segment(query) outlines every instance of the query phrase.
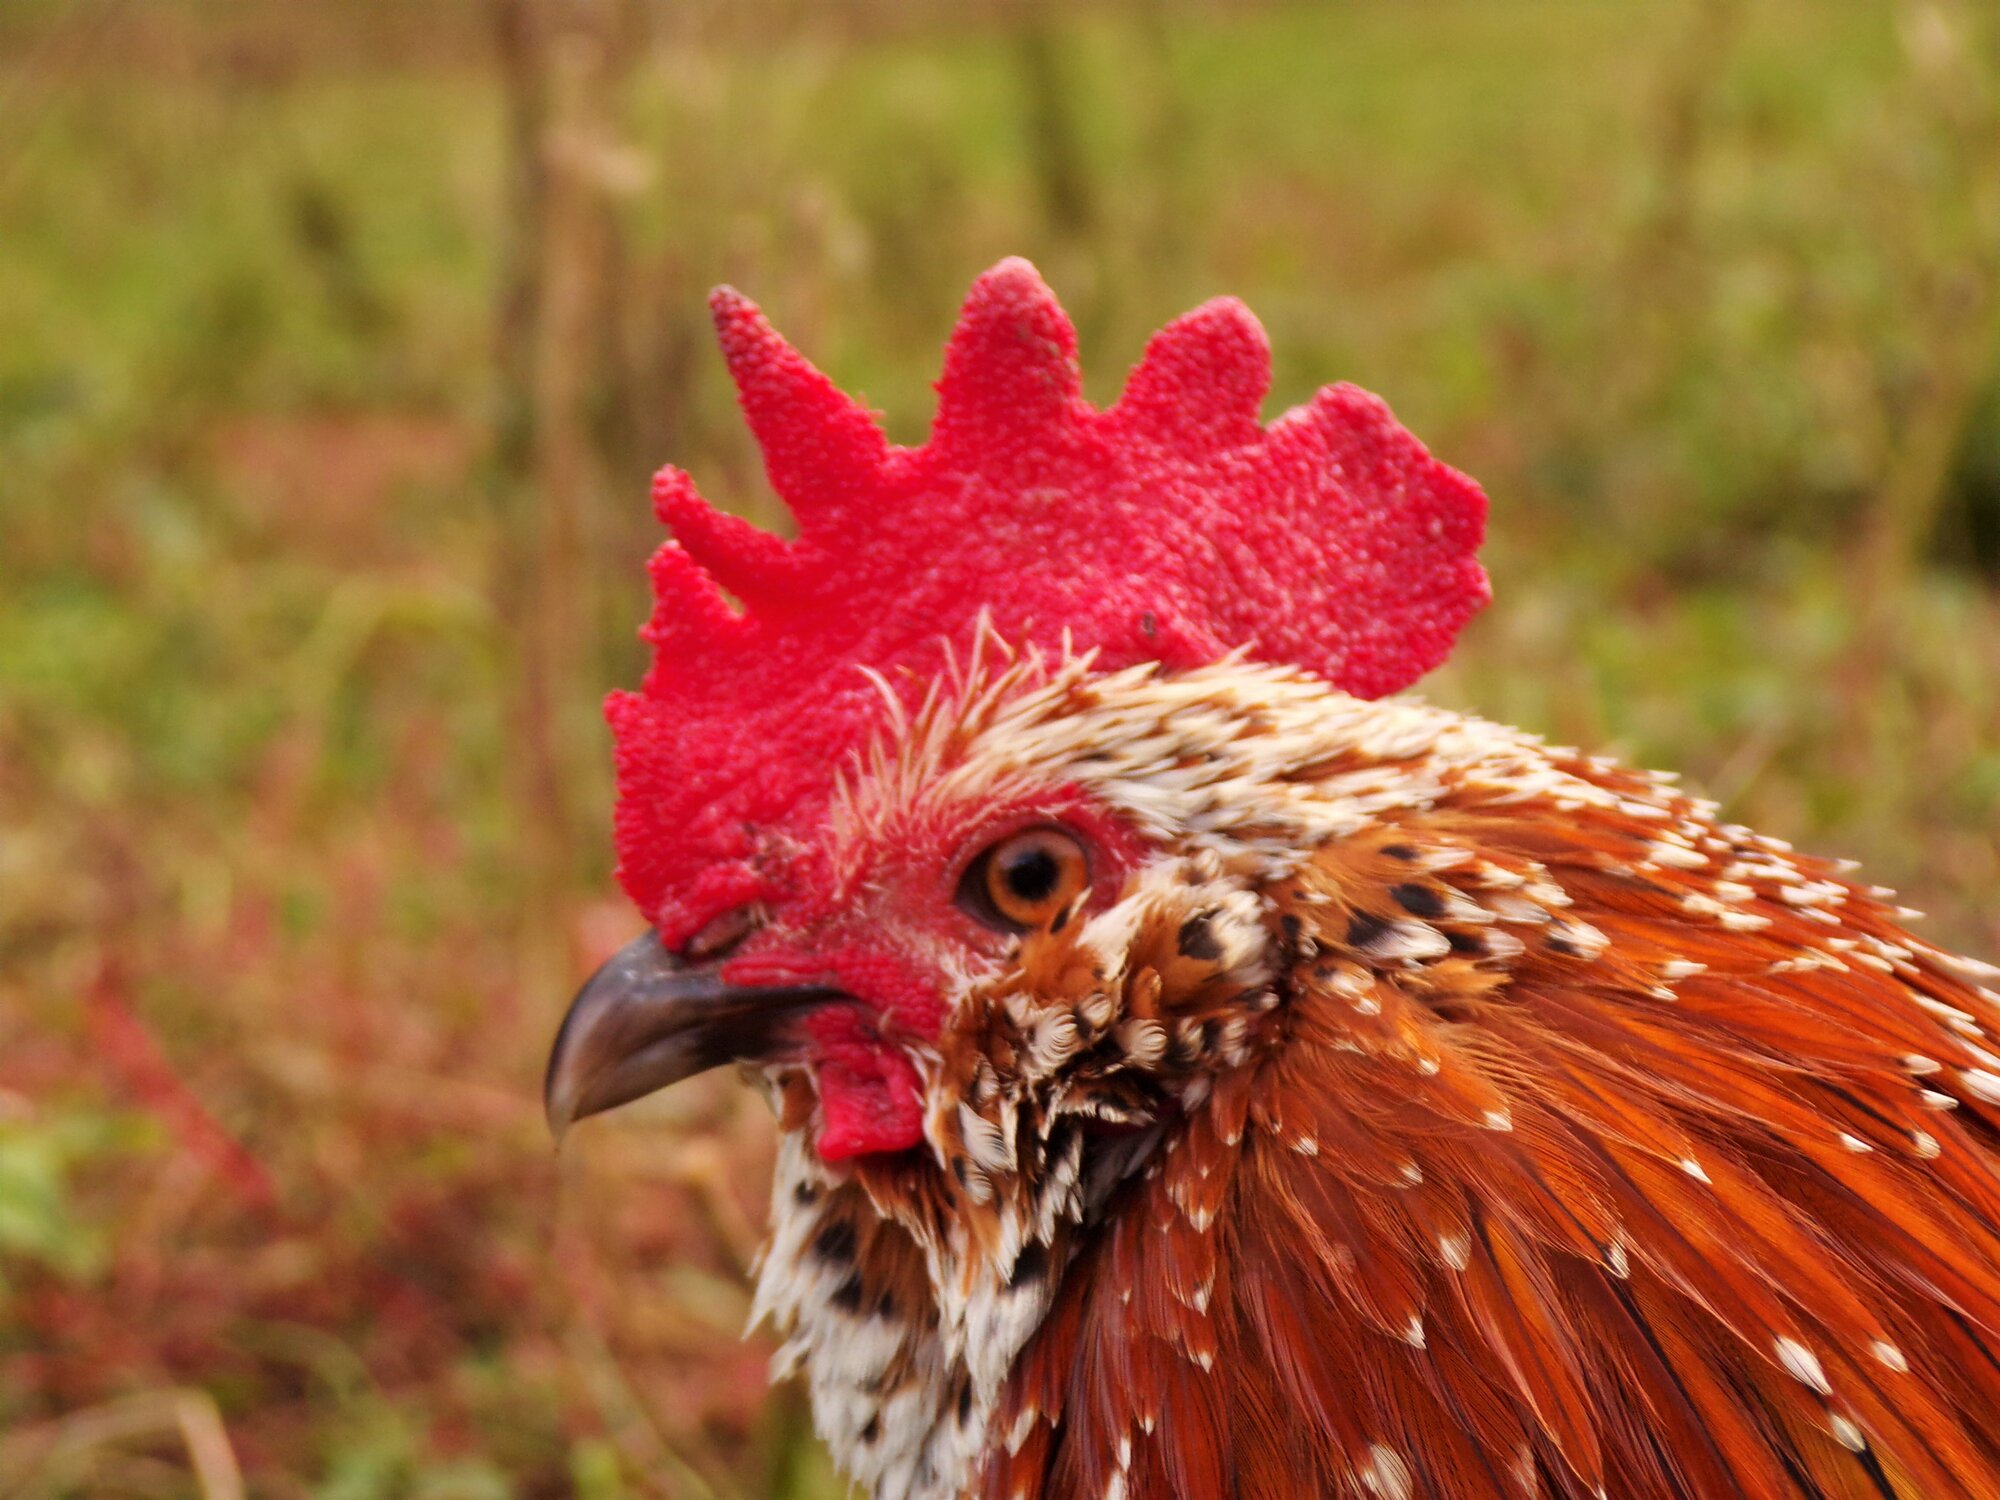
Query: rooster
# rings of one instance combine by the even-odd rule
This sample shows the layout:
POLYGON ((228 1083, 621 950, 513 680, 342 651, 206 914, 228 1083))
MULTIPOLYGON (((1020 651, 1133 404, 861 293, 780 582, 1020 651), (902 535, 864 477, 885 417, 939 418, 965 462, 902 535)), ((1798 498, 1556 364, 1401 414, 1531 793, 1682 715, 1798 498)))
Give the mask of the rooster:
POLYGON ((1073 328, 1031 266, 1009 260, 976 282, 949 343, 930 440, 903 449, 729 289, 712 300, 722 347, 775 488, 799 518, 789 543, 708 507, 675 469, 658 477, 652 667, 639 692, 614 695, 619 875, 649 927, 585 985, 552 1050, 546 1100, 555 1129, 728 1061, 768 1096, 782 1134, 754 1308, 783 1338, 774 1373, 804 1376, 820 1433, 847 1474, 879 1500, 1161 1500, 1852 1497, 1994 1500, 2000 1483, 2000 971, 1912 937, 1886 891, 1720 816, 1670 780, 1394 694, 1441 660, 1488 590, 1477 561, 1486 499, 1359 390, 1337 385, 1264 427, 1270 356, 1257 321, 1234 300, 1213 301, 1157 333, 1113 407, 1082 399, 1073 328))

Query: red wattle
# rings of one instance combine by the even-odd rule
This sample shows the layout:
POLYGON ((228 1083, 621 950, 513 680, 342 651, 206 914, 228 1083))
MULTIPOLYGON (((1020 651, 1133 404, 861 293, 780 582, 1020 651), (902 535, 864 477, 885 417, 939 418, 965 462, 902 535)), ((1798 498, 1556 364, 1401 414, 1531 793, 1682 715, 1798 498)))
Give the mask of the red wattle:
POLYGON ((922 1138, 921 1080, 913 1067, 899 1051, 863 1048, 848 1057, 824 1059, 816 1069, 823 1124, 816 1146, 822 1159, 831 1162, 866 1154, 902 1151, 918 1144, 922 1138))
MULTIPOLYGON (((899 1151, 917 1144, 922 1138, 923 1111, 921 1078, 903 1050, 877 1030, 882 1014, 908 1010, 907 998, 900 1007, 891 999, 871 1016, 851 1005, 832 1004, 809 1015, 803 1024, 821 1104, 822 1128, 816 1145, 822 1157, 831 1162, 863 1154, 899 1151)), ((769 955, 736 961, 727 970, 733 982, 795 982, 813 972, 797 957, 769 955)), ((844 977, 869 972, 888 974, 892 966, 886 961, 869 962, 863 953, 849 951, 835 971, 844 977)), ((866 987, 850 986, 857 994, 868 995, 866 987)))
POLYGON ((835 946, 817 954, 763 953, 730 960, 721 972, 730 984, 833 984, 856 997, 857 1004, 833 1003, 811 1013, 802 1024, 820 1096, 820 1156, 831 1162, 878 1152, 906 1151, 924 1138, 924 1082, 900 1046, 882 1034, 884 1019, 906 1033, 913 1025, 928 1037, 936 1034, 940 1004, 936 992, 891 955, 856 946, 835 946))

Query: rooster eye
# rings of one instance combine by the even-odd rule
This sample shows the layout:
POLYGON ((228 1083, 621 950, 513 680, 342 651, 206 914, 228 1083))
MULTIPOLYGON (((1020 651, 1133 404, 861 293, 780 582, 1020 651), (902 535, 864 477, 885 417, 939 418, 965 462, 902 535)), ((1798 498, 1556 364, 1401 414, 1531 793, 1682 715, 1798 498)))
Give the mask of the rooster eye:
POLYGON ((1043 827, 1017 833, 988 848, 971 863, 960 885, 959 904, 979 921, 1003 931, 1017 932, 1045 926, 1062 913, 1089 884, 1088 862, 1082 844, 1061 829, 1043 827))

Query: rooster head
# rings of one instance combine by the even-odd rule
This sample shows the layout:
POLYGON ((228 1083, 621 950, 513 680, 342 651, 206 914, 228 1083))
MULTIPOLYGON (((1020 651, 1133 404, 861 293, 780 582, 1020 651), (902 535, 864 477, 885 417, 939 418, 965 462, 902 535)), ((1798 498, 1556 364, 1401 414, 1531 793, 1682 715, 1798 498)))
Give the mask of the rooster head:
POLYGON ((1476 559, 1486 501, 1472 482, 1431 457, 1370 394, 1337 385, 1264 427, 1270 358, 1261 327, 1233 298, 1211 301, 1156 334, 1116 404, 1099 412, 1082 397, 1073 326, 1029 264, 1009 259, 977 279, 948 345, 930 440, 905 449, 779 336, 752 303, 726 288, 711 299, 721 345, 774 487, 798 518, 798 539, 786 542, 708 506, 678 469, 657 477, 654 504, 674 536, 654 557, 653 665, 640 690, 608 702, 617 742, 619 877, 652 930, 604 969, 572 1014, 550 1078, 551 1114, 564 1124, 726 1059, 769 1065, 809 1089, 793 1106, 827 1161, 900 1152, 923 1143, 949 1041, 979 1024, 967 996, 1003 984, 1056 938, 1137 898, 1178 932, 1209 896, 1243 846, 1219 831, 1217 800, 1248 786, 1262 747, 1242 741, 1230 684, 1255 663, 1368 697, 1400 689, 1440 661, 1488 589, 1476 559))

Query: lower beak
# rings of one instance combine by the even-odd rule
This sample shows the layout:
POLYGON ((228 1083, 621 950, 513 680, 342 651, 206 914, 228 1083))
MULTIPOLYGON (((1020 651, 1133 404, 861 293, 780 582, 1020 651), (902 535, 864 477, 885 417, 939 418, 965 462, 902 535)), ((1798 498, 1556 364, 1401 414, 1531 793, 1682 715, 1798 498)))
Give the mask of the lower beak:
POLYGON ((607 960, 578 993, 561 1026, 550 1054, 544 1092, 548 1122, 559 1143, 570 1125, 727 1062, 774 1061, 788 1055, 798 1043, 796 1020, 815 1007, 848 997, 825 987, 736 987, 724 982, 714 967, 689 966, 670 953, 650 931, 607 960))

